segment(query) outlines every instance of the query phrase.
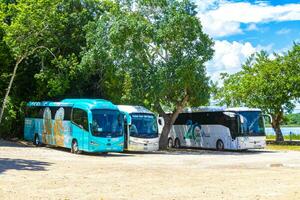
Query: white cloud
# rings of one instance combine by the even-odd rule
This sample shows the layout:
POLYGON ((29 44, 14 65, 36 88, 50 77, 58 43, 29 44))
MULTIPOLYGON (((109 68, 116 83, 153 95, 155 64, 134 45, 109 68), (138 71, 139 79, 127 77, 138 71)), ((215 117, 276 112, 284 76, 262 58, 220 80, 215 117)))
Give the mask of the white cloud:
POLYGON ((277 30, 276 34, 281 35, 282 35, 290 33, 291 30, 289 29, 282 29, 278 31, 277 30))
POLYGON ((250 23, 261 23, 275 21, 283 21, 300 20, 300 4, 289 4, 273 6, 261 1, 256 3, 252 4, 248 2, 232 2, 221 0, 211 0, 207 2, 203 1, 197 1, 199 8, 199 12, 198 16, 202 22, 204 30, 209 34, 214 37, 219 37, 242 33, 243 32, 240 27, 241 23, 249 24, 250 23))
POLYGON ((246 30, 249 31, 259 30, 258 29, 258 28, 255 23, 251 23, 251 25, 250 23, 246 30))
POLYGON ((250 43, 249 42, 243 43, 238 42, 234 41, 235 42, 229 42, 225 40, 219 41, 221 40, 216 40, 215 43, 214 47, 215 51, 214 58, 210 61, 207 64, 207 70, 208 74, 211 78, 214 81, 218 81, 220 84, 220 73, 226 72, 230 74, 235 73, 241 70, 241 66, 249 56, 257 51, 261 50, 263 47, 259 46, 255 47, 250 43))

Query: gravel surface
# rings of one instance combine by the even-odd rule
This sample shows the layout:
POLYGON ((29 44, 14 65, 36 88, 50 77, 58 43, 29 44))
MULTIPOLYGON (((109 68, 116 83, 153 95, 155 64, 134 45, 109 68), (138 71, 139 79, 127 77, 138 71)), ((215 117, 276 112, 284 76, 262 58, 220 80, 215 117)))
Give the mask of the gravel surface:
POLYGON ((148 199, 177 200, 204 199, 247 200, 266 199, 273 200, 277 199, 300 200, 300 152, 292 151, 258 151, 236 152, 221 152, 202 150, 183 150, 153 153, 110 153, 106 155, 98 154, 89 154, 77 155, 71 154, 68 150, 60 148, 38 147, 33 147, 25 143, 0 140, 0 199, 96 199, 100 200, 121 199, 139 200, 148 199))

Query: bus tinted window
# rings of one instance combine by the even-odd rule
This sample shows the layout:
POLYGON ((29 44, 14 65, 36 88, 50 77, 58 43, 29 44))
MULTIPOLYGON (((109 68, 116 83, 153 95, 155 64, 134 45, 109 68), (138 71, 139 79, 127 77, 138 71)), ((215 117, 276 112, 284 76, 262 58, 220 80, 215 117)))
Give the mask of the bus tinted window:
POLYGON ((236 116, 235 115, 231 116, 230 116, 223 112, 195 112, 193 113, 181 113, 177 118, 174 124, 175 125, 186 125, 190 122, 199 124, 200 125, 221 125, 226 127, 229 128, 233 138, 235 138, 238 134, 238 125, 237 127, 238 120, 236 116))
POLYGON ((54 119, 57 111, 61 108, 63 108, 64 112, 64 116, 63 120, 71 120, 71 112, 72 108, 70 107, 50 107, 51 111, 51 115, 52 119, 54 119))
POLYGON ((87 112, 81 109, 74 108, 73 111, 72 120, 74 123, 88 131, 88 117, 87 112))
POLYGON ((43 112, 44 108, 42 107, 27 107, 26 112, 26 118, 43 118, 43 112))

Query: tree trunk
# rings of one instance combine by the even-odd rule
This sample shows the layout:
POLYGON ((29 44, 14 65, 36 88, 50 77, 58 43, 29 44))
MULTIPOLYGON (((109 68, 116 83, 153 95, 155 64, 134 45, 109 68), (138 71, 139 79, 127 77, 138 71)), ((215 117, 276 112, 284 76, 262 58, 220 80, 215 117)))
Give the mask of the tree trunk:
POLYGON ((16 75, 17 70, 20 63, 28 56, 33 54, 36 50, 41 49, 45 49, 49 52, 50 52, 53 57, 56 58, 56 57, 50 49, 44 46, 38 46, 30 51, 26 51, 23 55, 18 58, 14 68, 13 73, 8 86, 5 96, 3 100, 2 106, 0 112, 0 126, 2 121, 3 116, 6 106, 8 98, 13 82, 16 75))
POLYGON ((281 112, 275 115, 272 115, 272 120, 273 120, 272 124, 272 128, 274 129, 276 136, 276 142, 280 142, 284 141, 283 135, 280 127, 280 123, 282 119, 283 115, 283 113, 281 112))
POLYGON ((17 70, 19 65, 25 57, 26 56, 24 56, 17 60, 17 61, 14 67, 13 73, 10 80, 5 96, 3 100, 2 106, 0 112, 0 126, 2 121, 3 115, 5 110, 9 95, 14 79, 16 75, 17 70))
POLYGON ((181 113, 188 100, 189 96, 186 94, 182 101, 179 103, 177 105, 175 109, 172 114, 168 115, 160 108, 161 112, 159 113, 163 116, 165 123, 165 125, 163 129, 162 133, 160 137, 159 144, 159 148, 160 150, 164 150, 167 149, 168 143, 168 136, 172 126, 180 113, 181 113))
POLYGON ((163 113, 163 117, 165 122, 165 124, 163 128, 162 133, 160 137, 159 144, 159 149, 161 150, 165 150, 167 148, 168 144, 168 135, 170 131, 172 126, 171 123, 171 116, 169 115, 165 115, 167 114, 163 113))

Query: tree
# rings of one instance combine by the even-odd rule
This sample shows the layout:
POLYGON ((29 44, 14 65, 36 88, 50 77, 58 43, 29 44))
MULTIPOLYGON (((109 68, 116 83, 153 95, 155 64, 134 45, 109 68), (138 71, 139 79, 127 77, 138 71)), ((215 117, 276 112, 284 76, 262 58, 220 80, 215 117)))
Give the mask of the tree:
POLYGON ((0 21, 1 28, 5 33, 3 38, 10 50, 15 61, 12 74, 3 100, 1 109, 0 114, 0 125, 2 120, 3 115, 9 96, 10 91, 19 66, 21 62, 41 49, 51 52, 46 46, 41 45, 48 37, 51 29, 50 25, 51 25, 53 21, 58 20, 54 14, 57 7, 59 1, 47 0, 37 2, 33 0, 21 0, 16 3, 12 3, 0 2, 0 21))
POLYGON ((272 126, 276 134, 276 141, 283 141, 283 138, 280 126, 282 122, 284 112, 291 112, 295 106, 293 102, 299 98, 300 84, 300 46, 296 43, 292 49, 283 55, 274 54, 275 59, 270 59, 268 54, 266 52, 262 51, 250 57, 242 67, 241 71, 235 74, 230 75, 226 74, 223 74, 224 86, 219 91, 217 98, 221 100, 221 104, 226 104, 229 106, 236 106, 245 105, 245 106, 261 108, 265 112, 271 114, 273 121, 272 126))
POLYGON ((99 88, 106 88, 104 96, 114 100, 118 103, 143 104, 152 108, 164 117, 166 123, 160 138, 160 148, 163 149, 167 147, 168 134, 172 125, 180 112, 188 105, 195 106, 207 103, 209 96, 209 79, 206 75, 204 63, 212 58, 213 52, 212 46, 214 42, 202 30, 201 23, 196 16, 195 5, 189 1, 169 1, 161 0, 151 1, 122 1, 118 3, 102 4, 106 11, 96 22, 91 23, 86 27, 87 33, 87 45, 81 65, 90 67, 91 72, 100 76, 99 88), (167 115, 166 110, 172 111, 167 115))
MULTIPOLYGON (((82 48, 86 45, 83 28, 87 23, 95 18, 102 11, 98 9, 99 0, 89 0, 85 1, 75 0, 53 0, 55 1, 43 0, 38 2, 31 0, 27 1, 21 0, 16 3, 15 1, 1 1, 0 6, 0 30, 3 30, 3 42, 7 47, 12 59, 10 59, 16 62, 9 65, 3 62, 5 71, 1 73, 3 84, 9 82, 2 104, 2 108, 0 114, 0 125, 9 95, 13 89, 16 95, 10 99, 14 100, 14 104, 20 104, 20 101, 32 100, 57 99, 68 94, 78 95, 77 91, 83 90, 71 90, 71 84, 79 88, 84 88, 78 81, 79 77, 82 76, 81 69, 78 65, 82 48), (18 81, 14 87, 12 86, 14 81, 18 81), (10 77, 10 81, 6 80, 10 77), (20 75, 17 75, 17 70, 20 75)), ((0 37, 2 40, 2 33, 0 37)))

